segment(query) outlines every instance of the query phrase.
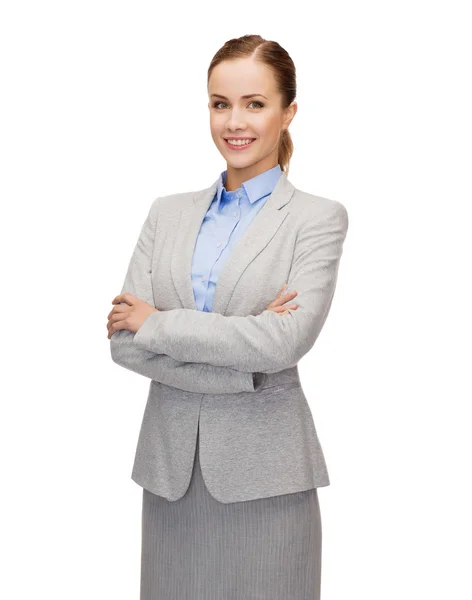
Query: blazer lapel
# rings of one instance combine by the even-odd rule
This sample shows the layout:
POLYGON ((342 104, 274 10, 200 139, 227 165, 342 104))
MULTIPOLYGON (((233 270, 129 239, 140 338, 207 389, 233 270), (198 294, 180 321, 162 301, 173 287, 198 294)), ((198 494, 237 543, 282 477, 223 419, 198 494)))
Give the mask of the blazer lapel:
MULTIPOLYGON (((243 272, 254 259, 267 245, 289 213, 289 210, 280 210, 293 196, 295 188, 282 172, 272 192, 262 208, 252 221, 232 249, 222 269, 216 285, 213 301, 212 312, 225 313, 234 288, 243 272)), ((194 249, 201 225, 208 209, 216 194, 218 179, 210 187, 196 193, 191 203, 181 209, 180 218, 171 260, 171 272, 175 287, 184 308, 196 310, 191 275, 194 249)))

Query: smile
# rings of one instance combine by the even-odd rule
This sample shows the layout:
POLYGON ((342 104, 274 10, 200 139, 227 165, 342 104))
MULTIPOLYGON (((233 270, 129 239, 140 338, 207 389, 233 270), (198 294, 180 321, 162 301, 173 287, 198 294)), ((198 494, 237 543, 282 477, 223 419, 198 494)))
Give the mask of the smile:
POLYGON ((224 139, 226 146, 232 150, 236 150, 238 151, 243 150, 251 146, 254 140, 255 139, 251 139, 248 143, 246 140, 240 141, 239 140, 235 143, 230 143, 228 140, 224 139))

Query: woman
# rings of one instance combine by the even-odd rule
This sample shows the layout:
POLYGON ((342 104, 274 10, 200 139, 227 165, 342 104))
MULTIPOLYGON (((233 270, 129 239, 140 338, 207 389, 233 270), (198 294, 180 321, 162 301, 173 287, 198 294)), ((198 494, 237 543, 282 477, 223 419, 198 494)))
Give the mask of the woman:
POLYGON ((207 72, 211 135, 228 166, 208 189, 157 198, 152 204, 132 256, 121 294, 114 299, 107 326, 112 358, 118 364, 151 379, 131 478, 143 488, 141 600, 314 600, 320 598, 321 564, 321 521, 317 488, 330 484, 323 453, 298 374, 297 362, 311 349, 323 326, 332 302, 349 218, 343 204, 296 189, 286 177, 293 148, 288 128, 297 111, 295 68, 287 52, 276 43, 252 34, 228 41, 216 54, 207 72))

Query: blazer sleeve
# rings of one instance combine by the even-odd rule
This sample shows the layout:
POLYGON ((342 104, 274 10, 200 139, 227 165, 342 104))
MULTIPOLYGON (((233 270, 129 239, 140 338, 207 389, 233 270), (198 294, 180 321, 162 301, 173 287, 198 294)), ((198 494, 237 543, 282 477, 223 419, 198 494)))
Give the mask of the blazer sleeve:
MULTIPOLYGON (((127 330, 118 330, 110 338, 111 359, 120 366, 161 383, 187 391, 199 393, 223 393, 256 392, 262 385, 266 375, 239 371, 230 367, 206 364, 202 361, 195 362, 172 358, 165 353, 143 348, 135 343, 135 334, 127 330)), ((142 228, 130 261, 121 293, 128 292, 156 308, 152 290, 151 267, 159 197, 153 202, 142 228)), ((165 314, 166 310, 158 313, 165 314)))
POLYGON ((349 222, 347 210, 340 202, 332 200, 316 218, 307 218, 301 227, 297 239, 287 289, 299 292, 292 302, 298 303, 298 308, 282 315, 266 309, 260 315, 238 316, 226 316, 216 313, 181 309, 152 313, 144 322, 135 335, 135 343, 143 349, 166 354, 178 360, 207 363, 217 366, 224 366, 246 372, 273 373, 295 366, 304 355, 311 349, 319 335, 329 313, 335 290, 339 266, 349 222))

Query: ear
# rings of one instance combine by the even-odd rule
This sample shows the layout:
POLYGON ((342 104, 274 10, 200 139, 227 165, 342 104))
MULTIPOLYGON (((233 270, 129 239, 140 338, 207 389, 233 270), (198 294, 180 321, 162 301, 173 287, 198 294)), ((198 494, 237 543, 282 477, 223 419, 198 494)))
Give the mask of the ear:
POLYGON ((298 108, 298 105, 296 101, 294 101, 285 109, 284 113, 285 115, 283 124, 285 128, 288 128, 296 113, 298 108))

